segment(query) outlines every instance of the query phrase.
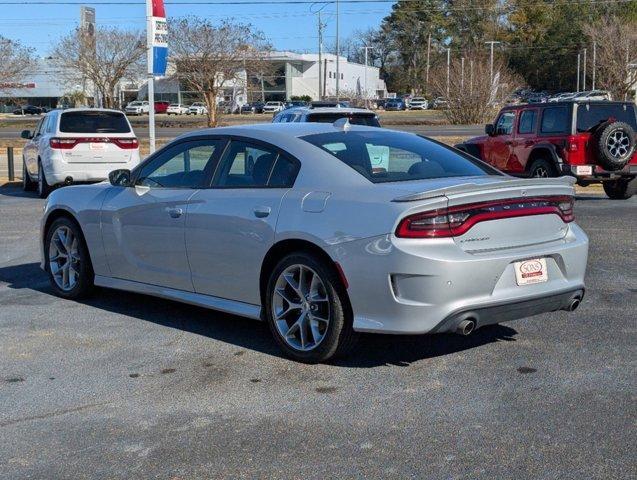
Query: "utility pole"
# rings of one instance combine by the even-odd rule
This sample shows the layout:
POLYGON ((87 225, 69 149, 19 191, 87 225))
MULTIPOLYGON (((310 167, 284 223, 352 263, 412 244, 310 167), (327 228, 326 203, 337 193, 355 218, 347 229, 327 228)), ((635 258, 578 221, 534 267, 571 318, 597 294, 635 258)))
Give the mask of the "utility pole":
POLYGON ((147 88, 149 108, 149 149, 151 154, 155 152, 156 148, 155 129, 154 89, 153 41, 153 1, 147 0, 146 3, 147 25, 147 88))
POLYGON ((486 44, 490 44, 490 82, 491 86, 493 83, 493 79, 494 59, 494 46, 495 44, 499 44, 502 42, 496 41, 488 41, 484 43, 486 44))
POLYGON ((364 83, 365 97, 364 95, 365 101, 365 105, 367 109, 368 106, 368 96, 369 98, 368 91, 367 83, 368 71, 368 51, 369 49, 373 49, 373 47, 369 46, 364 46, 360 48, 363 48, 365 51, 365 74, 364 83))
POLYGON ((474 73, 474 68, 473 70, 474 62, 472 58, 470 61, 470 95, 474 94, 473 93, 474 73))
POLYGON ((323 41, 322 43, 323 35, 323 28, 324 26, 321 19, 321 12, 319 9, 318 16, 318 39, 319 43, 318 58, 318 95, 319 93, 318 99, 322 101, 322 90, 321 86, 322 80, 322 68, 323 70, 322 61, 322 53, 323 41))
POLYGON ((448 102, 448 100, 450 92, 450 48, 447 48, 447 72, 446 93, 446 98, 448 102))
POLYGON ((339 101, 340 97, 340 70, 339 66, 340 62, 340 50, 339 27, 340 20, 339 13, 339 9, 340 1, 336 0, 336 100, 339 101))
POLYGON ((593 85, 590 89, 595 90, 595 70, 597 70, 597 41, 593 42, 593 85))
POLYGON ((426 71, 426 86, 427 94, 429 94, 429 80, 430 60, 431 39, 431 33, 429 33, 428 38, 427 52, 426 71))
POLYGON ((581 55, 582 54, 578 53, 577 58, 577 76, 576 91, 579 92, 580 90, 580 59, 581 55))
POLYGON ((461 57, 461 90, 464 91, 464 72, 465 58, 463 57, 461 57))
POLYGON ((583 50, 583 91, 586 91, 586 76, 587 58, 587 50, 585 47, 583 50))

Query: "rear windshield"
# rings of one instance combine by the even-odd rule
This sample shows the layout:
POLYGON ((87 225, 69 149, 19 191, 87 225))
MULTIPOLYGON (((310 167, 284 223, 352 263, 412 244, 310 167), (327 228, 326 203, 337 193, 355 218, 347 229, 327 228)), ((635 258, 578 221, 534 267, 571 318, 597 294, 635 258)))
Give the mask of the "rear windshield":
POLYGON ((337 132, 309 135, 301 138, 331 154, 374 183, 391 182, 450 177, 469 176, 498 175, 498 171, 481 162, 441 144, 419 136, 379 129, 378 131, 357 131, 337 132))
POLYGON ((60 131, 67 133, 130 133, 131 130, 124 114, 118 112, 86 111, 66 112, 61 114, 60 125, 60 131))
POLYGON ((368 126, 380 127, 380 124, 375 114, 369 113, 351 113, 343 112, 341 113, 337 112, 329 113, 319 113, 309 114, 307 118, 307 122, 322 123, 333 123, 338 119, 347 117, 350 123, 352 124, 368 126))
POLYGON ((626 104, 617 104, 591 103, 589 104, 580 104, 577 108, 577 131, 581 133, 592 130, 593 128, 610 119, 627 123, 635 130, 637 130, 637 123, 634 105, 626 104))

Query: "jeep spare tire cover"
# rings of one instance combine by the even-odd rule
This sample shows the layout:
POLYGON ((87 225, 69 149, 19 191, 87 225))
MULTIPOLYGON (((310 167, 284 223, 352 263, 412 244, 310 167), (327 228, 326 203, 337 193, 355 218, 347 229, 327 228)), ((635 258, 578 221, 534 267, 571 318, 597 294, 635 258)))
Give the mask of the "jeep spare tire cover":
POLYGON ((594 134, 595 146, 597 153, 598 162, 605 170, 612 171, 622 169, 630 160, 635 151, 635 132, 629 124, 622 122, 608 122, 601 125, 594 134))

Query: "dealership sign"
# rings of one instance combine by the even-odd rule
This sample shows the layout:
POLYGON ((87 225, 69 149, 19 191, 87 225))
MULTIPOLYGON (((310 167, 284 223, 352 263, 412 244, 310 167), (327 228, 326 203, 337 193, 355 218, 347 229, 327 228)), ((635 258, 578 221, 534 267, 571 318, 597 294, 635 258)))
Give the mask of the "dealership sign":
POLYGON ((152 49, 152 64, 149 69, 149 73, 151 73, 155 76, 164 76, 166 72, 168 52, 167 43, 167 34, 168 32, 164 5, 162 0, 146 0, 152 3, 152 12, 149 24, 149 45, 152 49))

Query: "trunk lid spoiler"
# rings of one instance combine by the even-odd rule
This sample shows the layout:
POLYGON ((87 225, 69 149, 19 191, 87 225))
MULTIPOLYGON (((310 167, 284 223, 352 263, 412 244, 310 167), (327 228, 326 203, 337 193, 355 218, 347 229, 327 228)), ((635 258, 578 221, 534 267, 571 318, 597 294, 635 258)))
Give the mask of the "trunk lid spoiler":
POLYGON ((505 177, 501 180, 485 183, 467 180, 468 181, 454 185, 441 187, 397 197, 392 200, 392 202, 413 202, 458 194, 468 194, 481 192, 524 188, 525 187, 545 187, 551 189, 562 190, 561 194, 574 194, 574 189, 575 177, 566 176, 551 178, 517 178, 505 177))

